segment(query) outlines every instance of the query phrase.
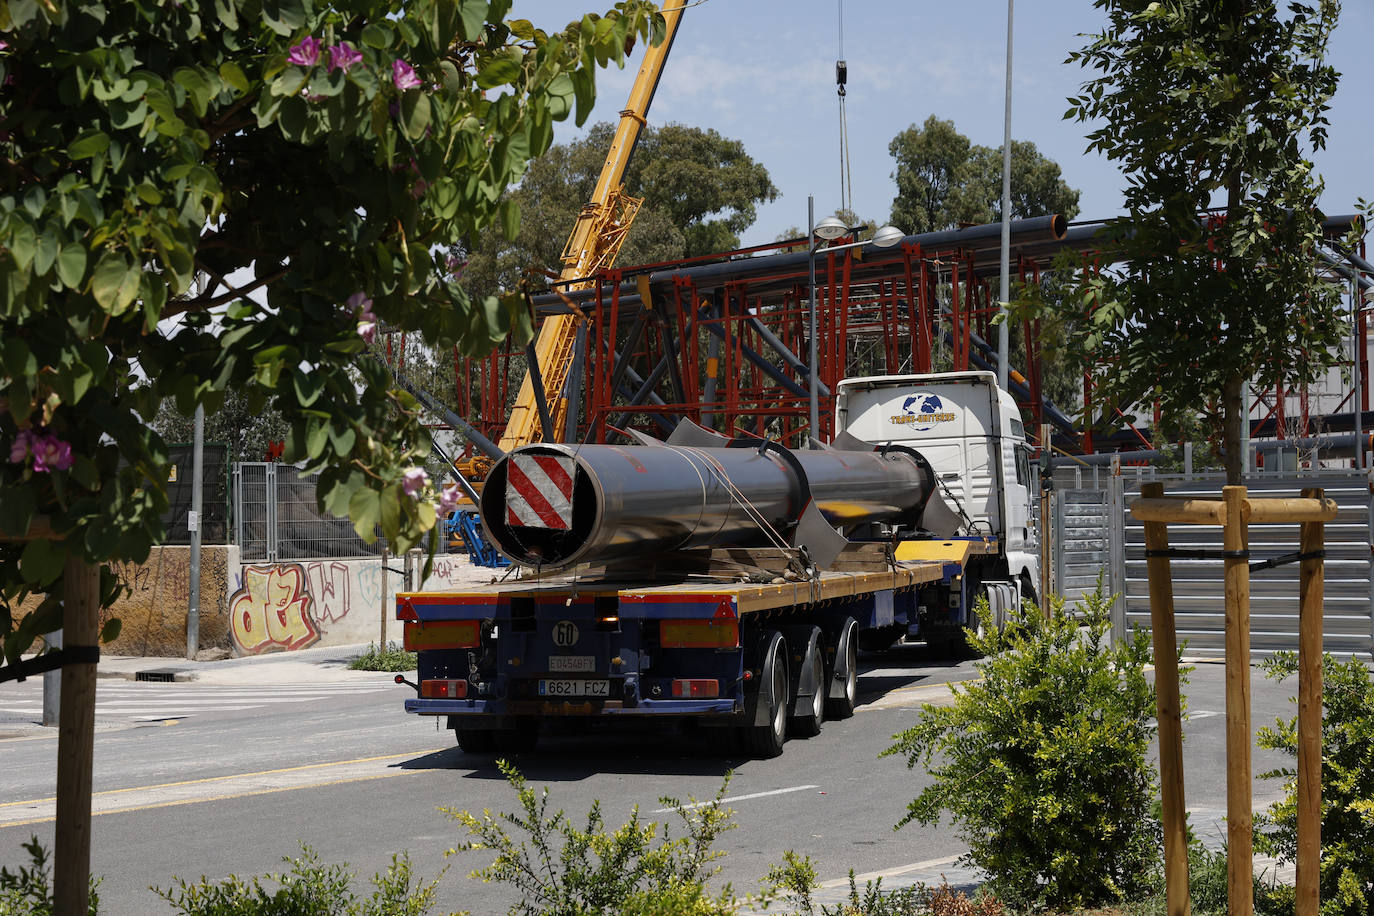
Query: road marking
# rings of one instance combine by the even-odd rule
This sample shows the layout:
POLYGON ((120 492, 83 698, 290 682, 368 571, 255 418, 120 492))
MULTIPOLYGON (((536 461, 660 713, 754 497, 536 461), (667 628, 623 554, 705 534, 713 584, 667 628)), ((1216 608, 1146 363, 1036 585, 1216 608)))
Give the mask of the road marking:
MULTIPOLYGON (((92 815, 119 813, 253 796, 304 788, 312 788, 419 773, 424 770, 377 768, 381 762, 422 756, 437 749, 318 764, 103 791, 92 794, 92 815)), ((0 804, 0 828, 47 822, 55 819, 56 798, 43 798, 0 804)))
MULTIPOLYGON (((719 800, 721 804, 791 793, 820 788, 816 785, 802 785, 792 787, 723 798, 719 800)), ((715 804, 714 800, 701 802, 681 806, 685 810, 689 810, 715 804)), ((669 808, 660 808, 649 813, 656 814, 669 813, 677 809, 669 808)))
MULTIPOLYGON (((855 875, 854 879, 856 886, 882 878, 890 878, 913 872, 945 866, 956 862, 961 856, 956 855, 922 861, 892 868, 855 875)), ((847 877, 828 880, 820 883, 819 888, 824 889, 847 887, 850 879, 847 877)))

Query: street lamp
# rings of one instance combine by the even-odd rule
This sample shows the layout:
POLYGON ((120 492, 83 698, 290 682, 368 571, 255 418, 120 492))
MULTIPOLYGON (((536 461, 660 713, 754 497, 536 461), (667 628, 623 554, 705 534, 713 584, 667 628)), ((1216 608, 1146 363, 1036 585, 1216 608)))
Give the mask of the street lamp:
MULTIPOLYGON (((817 238, 828 241, 849 233, 851 228, 835 216, 829 216, 816 223, 814 216, 814 196, 808 196, 809 321, 809 412, 810 436, 819 441, 819 401, 817 324, 816 301, 816 268, 817 238)), ((880 248, 890 248, 903 240, 905 234, 895 226, 886 225, 877 230, 872 239, 824 248, 825 251, 837 251, 871 244, 880 248)))

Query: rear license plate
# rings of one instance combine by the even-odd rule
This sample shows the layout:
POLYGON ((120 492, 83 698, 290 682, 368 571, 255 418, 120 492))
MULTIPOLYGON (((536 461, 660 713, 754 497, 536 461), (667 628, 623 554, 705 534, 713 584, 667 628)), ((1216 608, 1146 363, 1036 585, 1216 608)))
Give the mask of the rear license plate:
POLYGON ((549 658, 548 671, 555 673, 592 673, 596 671, 596 656, 552 656, 549 658))
POLYGON ((538 681, 538 691, 540 696, 551 697, 608 697, 610 684, 609 680, 567 679, 547 679, 538 681))

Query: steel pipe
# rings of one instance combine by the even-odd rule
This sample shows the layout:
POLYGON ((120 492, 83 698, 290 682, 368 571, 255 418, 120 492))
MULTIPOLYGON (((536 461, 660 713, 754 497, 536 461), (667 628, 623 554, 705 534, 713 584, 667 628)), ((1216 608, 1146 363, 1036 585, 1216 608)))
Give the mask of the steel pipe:
POLYGON ((780 546, 790 544, 812 504, 833 527, 887 521, 917 524, 936 483, 930 465, 913 450, 857 451, 830 449, 793 452, 767 440, 734 440, 733 447, 705 448, 664 444, 631 446, 536 444, 517 449, 493 466, 482 493, 481 512, 485 532, 502 553, 517 563, 546 570, 693 548, 723 546, 780 546))

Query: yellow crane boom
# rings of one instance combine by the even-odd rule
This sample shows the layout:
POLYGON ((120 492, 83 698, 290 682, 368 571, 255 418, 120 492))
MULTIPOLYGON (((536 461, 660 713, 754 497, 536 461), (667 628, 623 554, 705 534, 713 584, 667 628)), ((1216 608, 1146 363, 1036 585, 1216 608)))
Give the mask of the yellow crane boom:
MULTIPOLYGON (((662 13, 667 27, 662 43, 647 48, 590 201, 582 208, 562 255, 561 281, 587 277, 611 265, 643 200, 622 193, 623 178, 646 117, 687 0, 666 0, 662 13)), ((579 317, 572 315, 555 315, 543 320, 535 345, 535 354, 556 436, 561 438, 567 422, 567 400, 562 395, 572 361, 579 317)), ((506 451, 543 439, 531 375, 527 371, 499 444, 506 451)), ((570 289, 582 288, 590 283, 569 285, 570 289)))

